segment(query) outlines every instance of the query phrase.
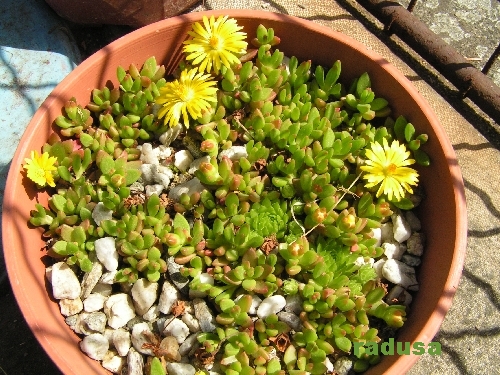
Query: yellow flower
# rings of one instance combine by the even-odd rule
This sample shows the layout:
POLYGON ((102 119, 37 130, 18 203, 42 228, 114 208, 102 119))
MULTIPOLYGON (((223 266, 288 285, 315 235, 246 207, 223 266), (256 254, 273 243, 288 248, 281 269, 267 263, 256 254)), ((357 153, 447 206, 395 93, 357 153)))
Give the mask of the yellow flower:
POLYGON ((182 114, 185 127, 189 128, 189 116, 195 120, 202 116, 202 112, 210 107, 212 102, 217 102, 216 94, 217 90, 215 81, 207 80, 211 75, 200 73, 195 69, 181 71, 179 79, 165 84, 160 90, 160 94, 155 102, 163 106, 158 113, 159 118, 165 117, 165 124, 169 124, 172 127, 178 124, 182 114))
POLYGON ((408 159, 410 152, 406 150, 405 146, 397 141, 393 141, 390 147, 387 141, 384 137, 383 142, 383 146, 376 142, 372 143, 371 148, 366 150, 366 155, 367 159, 361 169, 367 173, 362 177, 367 180, 366 188, 376 187, 380 182, 381 184, 375 196, 379 197, 382 193, 388 196, 388 198, 391 202, 393 195, 398 202, 405 194, 404 189, 410 193, 414 193, 410 185, 418 185, 418 175, 417 171, 407 166, 416 162, 412 159, 408 159))
POLYGON ((240 31, 243 27, 237 25, 236 20, 225 16, 220 16, 216 21, 213 15, 209 20, 205 15, 203 18, 203 26, 197 22, 193 25, 193 30, 187 33, 193 38, 184 42, 185 45, 183 50, 187 55, 186 60, 192 60, 192 65, 199 65, 199 71, 210 73, 213 66, 215 73, 218 73, 223 65, 229 68, 233 64, 238 64, 240 59, 235 55, 241 55, 246 52, 247 44, 245 41, 246 33, 240 31))
POLYGON ((25 157, 25 163, 23 167, 27 172, 27 177, 33 181, 40 186, 44 186, 47 184, 53 187, 55 186, 52 171, 56 170, 55 164, 57 160, 55 157, 49 157, 49 153, 45 152, 39 155, 37 151, 31 151, 31 159, 25 157))

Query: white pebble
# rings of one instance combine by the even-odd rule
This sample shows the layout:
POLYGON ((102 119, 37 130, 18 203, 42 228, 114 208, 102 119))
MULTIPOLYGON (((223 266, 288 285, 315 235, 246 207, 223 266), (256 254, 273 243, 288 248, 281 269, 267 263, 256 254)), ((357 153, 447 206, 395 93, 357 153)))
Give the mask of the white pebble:
POLYGON ((150 185, 146 185, 145 189, 145 193, 147 197, 149 197, 154 194, 155 194, 159 196, 162 194, 164 187, 162 184, 154 184, 150 185))
POLYGON ((169 314, 171 310, 174 303, 180 299, 180 295, 177 289, 171 284, 166 280, 163 285, 162 291, 159 299, 158 306, 159 311, 165 314, 169 314))
POLYGON ((113 331, 112 340, 113 345, 117 351, 120 356, 126 356, 128 353, 131 347, 131 340, 130 333, 123 329, 121 328, 113 331))
POLYGON ((125 358, 119 357, 121 356, 114 355, 114 353, 110 351, 109 350, 105 357, 102 361, 101 363, 102 367, 115 374, 121 374, 121 372, 125 364, 125 358))
POLYGON ((113 271, 117 270, 118 266, 118 262, 119 256, 115 244, 115 237, 104 237, 99 239, 94 242, 96 255, 99 260, 108 271, 113 271))
POLYGON ((189 327, 181 320, 177 318, 169 318, 166 323, 163 332, 163 336, 172 336, 176 338, 176 339, 180 346, 186 339, 190 333, 189 327))
POLYGON ((180 150, 174 154, 174 165, 182 172, 186 172, 190 166, 194 159, 191 153, 187 150, 180 150))
POLYGON ((159 161, 155 154, 154 154, 152 145, 149 143, 144 143, 142 146, 140 159, 143 163, 148 164, 159 164, 159 161))
POLYGON ((144 163, 140 166, 142 181, 143 179, 144 184, 151 184, 153 181, 154 175, 156 171, 156 165, 154 164, 148 164, 144 163))
POLYGON ((386 261, 386 259, 380 258, 382 259, 378 259, 373 265, 373 268, 375 271, 378 277, 381 278, 383 277, 382 273, 382 269, 386 261))
POLYGON ((115 277, 118 272, 118 270, 113 270, 115 271, 111 271, 103 273, 99 281, 100 283, 109 284, 113 284, 115 281, 115 277))
POLYGON ((95 293, 91 293, 83 302, 83 307, 86 312, 93 312, 101 310, 103 308, 106 297, 101 294, 95 293))
POLYGON ((133 326, 131 334, 131 341, 134 348, 139 352, 146 355, 154 355, 153 351, 149 348, 143 348, 143 345, 151 342, 150 338, 153 334, 150 329, 148 323, 142 322, 143 323, 138 323, 133 326))
POLYGON ((81 299, 79 298, 75 298, 77 299, 61 299, 59 302, 60 310, 62 315, 65 316, 69 316, 74 315, 82 311, 83 309, 83 304, 81 299))
POLYGON ((397 260, 393 259, 388 259, 385 263, 382 269, 382 273, 385 278, 389 281, 393 283, 401 286, 406 289, 416 291, 419 289, 418 282, 417 282, 414 268, 407 265, 397 260))
POLYGON ((381 228, 373 228, 371 231, 371 237, 377 240, 376 244, 373 246, 377 247, 381 245, 382 241, 382 232, 381 228))
POLYGON ((393 227, 394 239, 400 243, 406 241, 410 236, 412 232, 410 226, 402 214, 393 214, 391 217, 393 223, 393 227))
POLYGON ((196 373, 196 369, 191 364, 187 363, 183 363, 167 362, 167 373, 170 375, 193 375, 196 373))
POLYGON ((132 300, 129 295, 123 293, 119 293, 113 295, 108 298, 104 304, 104 312, 108 319, 108 325, 115 329, 122 327, 127 324, 127 322, 136 316, 135 311, 132 300))
POLYGON ((166 146, 170 146, 170 145, 178 136, 181 132, 183 128, 182 125, 179 124, 169 129, 159 137, 160 142, 164 145, 166 146))
POLYGON ((259 306, 257 310, 257 316, 262 319, 266 318, 270 315, 275 314, 282 310, 286 304, 286 300, 284 296, 278 295, 274 295, 264 299, 259 306))
POLYGON ((99 282, 94 288, 93 287, 92 293, 97 293, 102 295, 106 297, 109 297, 112 293, 112 285, 99 282))
POLYGON ((239 161, 241 157, 248 157, 248 154, 245 146, 232 146, 226 150, 222 150, 219 154, 218 158, 219 158, 220 161, 225 156, 229 158, 230 160, 235 161, 239 161))
POLYGON ((95 360, 103 360, 109 348, 109 343, 107 339, 102 334, 98 333, 93 333, 83 338, 83 339, 80 343, 80 347, 82 351, 86 353, 89 357, 95 360))
POLYGON ((100 225, 101 220, 111 220, 113 211, 105 207, 103 203, 99 201, 95 206, 92 212, 92 217, 97 225, 100 225))
POLYGON ((164 160, 168 158, 172 155, 172 150, 170 147, 163 145, 161 145, 153 149, 153 151, 157 159, 161 161, 162 160, 164 160))
POLYGON ((173 171, 169 168, 164 166, 157 166, 156 170, 154 172, 153 177, 153 181, 157 183, 157 184, 161 184, 167 190, 170 185, 171 181, 175 175, 173 171))
POLYGON ((80 282, 75 274, 71 268, 64 262, 59 262, 52 266, 51 278, 52 286, 53 297, 56 299, 75 299, 80 297, 81 291, 81 287, 80 282))
POLYGON ((192 179, 183 183, 177 185, 170 190, 169 194, 169 198, 179 202, 180 196, 184 193, 188 193, 186 194, 191 195, 196 192, 200 193, 204 191, 205 187, 201 183, 199 179, 195 177, 192 179))
POLYGON ((147 321, 152 322, 156 321, 158 318, 160 313, 157 305, 154 305, 150 307, 146 313, 142 315, 142 318, 147 321))
POLYGON ((405 247, 396 241, 392 241, 394 242, 384 242, 381 247, 384 249, 384 252, 385 256, 389 259, 393 259, 400 260, 405 251, 405 247))
POLYGON ((158 283, 149 281, 143 278, 136 280, 131 290, 131 294, 133 299, 135 308, 138 315, 142 315, 146 313, 152 305, 153 305, 157 298, 158 287, 158 283))
POLYGON ((127 356, 127 362, 128 370, 127 375, 143 375, 144 361, 143 356, 139 353, 133 348, 131 348, 127 356))
POLYGON ((191 333, 192 332, 198 332, 202 330, 198 321, 192 314, 188 313, 184 313, 182 316, 182 320, 188 327, 191 333))

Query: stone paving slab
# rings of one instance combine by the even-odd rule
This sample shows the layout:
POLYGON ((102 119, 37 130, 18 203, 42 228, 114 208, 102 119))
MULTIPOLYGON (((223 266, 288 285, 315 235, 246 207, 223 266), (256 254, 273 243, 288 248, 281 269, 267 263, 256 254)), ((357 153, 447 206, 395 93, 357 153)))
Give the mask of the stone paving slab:
MULTIPOLYGON (((458 100, 456 91, 441 80, 437 74, 416 56, 405 50, 404 43, 381 33, 382 26, 372 19, 352 0, 278 0, 274 1, 250 0, 206 0, 192 10, 239 8, 273 11, 305 18, 342 32, 361 42, 381 55, 404 73, 414 84, 435 111, 455 149, 465 182, 468 211, 469 235, 466 260, 462 279, 452 306, 435 341, 442 343, 443 353, 439 356, 423 356, 407 374, 413 375, 442 374, 446 375, 459 374, 499 374, 500 320, 500 275, 497 268, 500 263, 500 175, 497 171, 500 160, 497 140, 485 132, 486 138, 478 129, 485 129, 490 122, 469 103, 458 100)), ((6 374, 46 375, 55 373, 52 367, 46 373, 40 366, 51 362, 41 354, 26 328, 19 327, 26 334, 20 338, 13 330, 7 331, 7 337, 0 335, 0 368, 9 369, 6 374), (9 365, 10 358, 6 354, 5 345, 13 346, 16 354, 24 356, 24 362, 36 361, 34 366, 26 366, 19 372, 9 365), (33 352, 37 353, 37 359, 30 358, 33 352)), ((9 307, 10 319, 15 318, 18 325, 22 317, 16 314, 12 295, 4 297, 4 293, 0 293, 1 298, 0 305, 9 307)), ((453 14, 456 1, 450 1, 450 6, 445 10, 442 0, 440 11, 453 14)), ((464 7, 475 2, 463 0, 464 7)), ((18 360, 19 367, 25 364, 18 360)), ((0 313, 0 327, 3 317, 0 313)), ((440 1, 434 0, 427 3, 435 3, 440 1)))

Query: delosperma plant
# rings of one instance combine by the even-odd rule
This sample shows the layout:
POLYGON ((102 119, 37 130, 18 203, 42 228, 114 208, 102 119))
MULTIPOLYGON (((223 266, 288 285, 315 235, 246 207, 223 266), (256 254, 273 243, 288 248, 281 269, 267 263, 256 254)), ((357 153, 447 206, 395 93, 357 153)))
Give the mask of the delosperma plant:
MULTIPOLYGON (((402 116, 393 119, 390 103, 377 95, 368 74, 362 72, 352 83, 341 80, 341 60, 326 66, 285 56, 279 49, 280 38, 262 24, 247 47, 246 35, 233 19, 222 17, 195 24, 185 45, 185 58, 173 76, 165 76, 165 68, 152 56, 141 66, 117 67, 117 86, 93 89, 89 104, 83 105, 70 98, 55 123, 60 129, 50 136, 40 153, 34 150, 24 166, 28 177, 50 194, 47 208, 36 203, 29 223, 43 228, 49 255, 62 259, 80 275, 90 272, 99 257, 95 249, 108 241, 117 251, 115 283, 130 286, 141 278, 157 284, 169 278, 167 259, 172 257, 189 283, 190 292, 202 297, 215 312, 216 330, 197 334, 198 349, 191 360, 201 375, 215 363, 220 374, 324 374, 330 371, 327 363, 343 356, 352 358, 354 371, 363 371, 381 359, 363 351, 354 356, 353 343, 383 341, 382 327, 399 328, 405 323, 407 305, 385 300, 388 284, 372 265, 385 254, 374 233, 397 212, 411 210, 421 197, 412 192, 418 183, 418 174, 411 164, 426 166, 431 162, 421 147, 428 138, 402 116), (267 314, 256 313, 254 303, 275 296, 276 300, 298 298, 301 310, 294 325, 280 318, 277 310, 267 314), (166 155, 153 171, 161 190, 145 194, 145 148, 161 144, 166 155), (175 152, 187 152, 198 161, 189 171, 176 165, 175 152), (195 178, 198 185, 173 197, 172 189, 195 178)), ((147 370, 152 374, 165 374, 165 358, 158 354, 147 370)))

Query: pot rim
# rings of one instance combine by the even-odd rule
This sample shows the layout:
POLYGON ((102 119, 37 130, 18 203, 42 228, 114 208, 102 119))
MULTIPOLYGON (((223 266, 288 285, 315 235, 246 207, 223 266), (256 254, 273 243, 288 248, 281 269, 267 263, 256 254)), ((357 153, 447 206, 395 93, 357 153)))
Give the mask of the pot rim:
MULTIPOLYGON (((20 176, 20 167, 25 156, 29 154, 28 145, 23 141, 34 131, 42 116, 80 73, 102 62, 105 57, 114 52, 127 48, 132 42, 137 41, 144 35, 157 32, 173 26, 200 21, 204 17, 223 15, 238 19, 260 19, 264 22, 269 21, 287 22, 347 43, 354 49, 360 52, 394 76, 420 107, 432 126, 447 160, 452 181, 456 209, 455 248, 450 273, 447 278, 437 306, 415 341, 429 343, 437 333, 452 302, 453 297, 458 287, 465 256, 467 236, 467 217, 464 184, 455 153, 445 132, 431 108, 410 81, 397 69, 378 54, 368 49, 361 43, 341 33, 316 23, 296 17, 272 12, 248 10, 223 9, 184 14, 153 23, 136 30, 118 39, 95 53, 85 60, 57 85, 35 114, 25 130, 11 163, 7 180, 3 203, 3 207, 11 207, 16 200, 15 182, 20 176)), ((53 361, 65 373, 72 373, 75 369, 71 365, 71 358, 66 358, 51 342, 54 338, 49 326, 41 318, 37 309, 28 297, 30 286, 31 275, 24 275, 20 272, 25 262, 24 258, 11 251, 6 250, 13 241, 13 231, 16 227, 9 210, 4 210, 2 214, 2 231, 5 261, 9 277, 16 300, 32 332, 53 361)), ((386 374, 400 374, 409 370, 419 357, 415 355, 399 356, 386 374)), ((103 373, 108 373, 105 369, 103 373)))

